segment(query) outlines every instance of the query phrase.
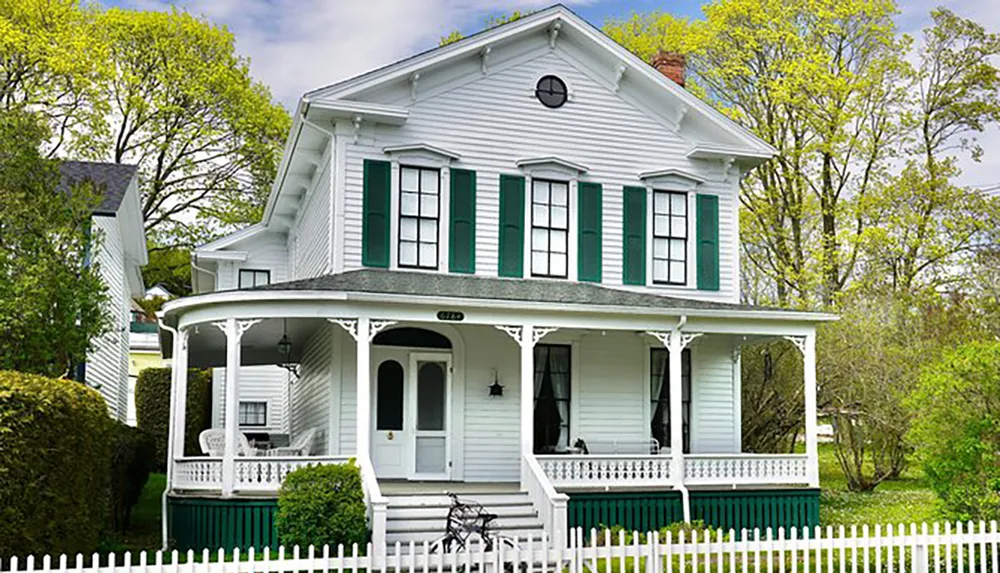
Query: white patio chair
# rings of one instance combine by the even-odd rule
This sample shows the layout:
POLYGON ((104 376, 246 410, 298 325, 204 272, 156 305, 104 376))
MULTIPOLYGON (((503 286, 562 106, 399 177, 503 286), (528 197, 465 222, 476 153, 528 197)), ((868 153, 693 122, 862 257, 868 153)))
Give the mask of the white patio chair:
POLYGON ((288 447, 284 447, 274 448, 268 451, 268 456, 309 456, 311 453, 317 432, 317 428, 309 428, 297 436, 295 438, 288 447))
MULTIPOLYGON (((219 428, 212 428, 202 432, 199 437, 199 441, 202 452, 210 456, 217 457, 223 457, 225 449, 225 429, 219 428)), ((237 456, 255 456, 256 450, 251 447, 248 440, 244 434, 238 432, 237 437, 237 456)))

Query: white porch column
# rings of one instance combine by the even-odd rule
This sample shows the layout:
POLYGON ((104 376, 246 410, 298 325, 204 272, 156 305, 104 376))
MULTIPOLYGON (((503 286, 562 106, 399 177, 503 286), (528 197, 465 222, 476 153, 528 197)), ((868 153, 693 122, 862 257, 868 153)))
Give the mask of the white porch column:
MULTIPOLYGON (((670 410, 670 442, 673 474, 678 482, 683 482, 684 470, 683 431, 683 391, 682 368, 682 353, 683 349, 681 332, 675 329, 670 332, 668 343, 670 410)), ((687 516, 684 521, 688 521, 687 516)))
POLYGON ((173 358, 174 381, 173 400, 174 413, 172 417, 173 429, 173 438, 170 451, 171 462, 185 456, 186 428, 186 400, 188 381, 187 371, 188 367, 188 349, 189 329, 183 329, 178 331, 177 337, 178 341, 173 358))
POLYGON ((235 489, 235 460, 237 453, 237 437, 239 433, 238 422, 238 373, 241 361, 241 353, 240 342, 243 334, 260 320, 238 320, 234 318, 229 318, 224 322, 212 323, 225 333, 227 341, 225 392, 225 415, 224 419, 225 437, 225 443, 222 467, 222 495, 226 497, 231 496, 235 489))
POLYGON ((370 460, 371 408, 371 385, 370 362, 371 326, 369 317, 359 317, 357 321, 356 350, 356 384, 357 406, 356 429, 356 453, 359 460, 370 460))
POLYGON ((530 478, 528 474, 529 470, 526 461, 526 457, 533 454, 534 414, 534 333, 535 327, 529 323, 522 326, 519 340, 520 350, 520 409, 521 477, 520 482, 523 488, 530 478))
POLYGON ((805 431, 806 435, 807 473, 809 485, 815 488, 819 487, 818 454, 817 403, 816 356, 815 344, 816 340, 815 332, 804 337, 803 349, 805 394, 805 431))

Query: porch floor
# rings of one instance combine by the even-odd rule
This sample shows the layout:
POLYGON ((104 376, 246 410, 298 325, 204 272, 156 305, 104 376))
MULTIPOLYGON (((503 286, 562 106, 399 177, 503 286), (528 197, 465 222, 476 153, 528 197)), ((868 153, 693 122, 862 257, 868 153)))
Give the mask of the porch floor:
POLYGON ((384 480, 379 480, 379 487, 383 495, 442 495, 446 493, 467 494, 511 494, 520 492, 520 485, 516 482, 464 482, 430 481, 384 480))

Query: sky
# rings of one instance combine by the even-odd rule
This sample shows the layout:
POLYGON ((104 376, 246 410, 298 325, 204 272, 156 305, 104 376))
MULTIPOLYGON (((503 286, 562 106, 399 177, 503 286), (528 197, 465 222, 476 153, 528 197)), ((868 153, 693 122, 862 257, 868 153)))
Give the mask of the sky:
MULTIPOLYGON (((103 0, 103 4, 133 8, 166 10, 175 5, 229 28, 235 36, 239 53, 249 58, 254 77, 268 85, 277 99, 288 109, 294 109, 298 98, 307 91, 345 79, 436 46, 441 37, 456 29, 468 34, 480 30, 488 15, 542 9, 555 0, 103 0)), ((607 18, 627 18, 633 13, 661 11, 691 18, 701 18, 701 0, 562 0, 575 12, 599 28, 607 18)), ((935 6, 942 5, 962 16, 974 19, 993 31, 1000 31, 1000 0, 898 0, 902 12, 898 21, 901 31, 917 36, 929 20, 928 13, 935 6)), ((994 127, 980 139, 986 152, 982 162, 977 164, 966 158, 960 160, 964 173, 959 183, 985 187, 1000 184, 1000 129, 994 127)))

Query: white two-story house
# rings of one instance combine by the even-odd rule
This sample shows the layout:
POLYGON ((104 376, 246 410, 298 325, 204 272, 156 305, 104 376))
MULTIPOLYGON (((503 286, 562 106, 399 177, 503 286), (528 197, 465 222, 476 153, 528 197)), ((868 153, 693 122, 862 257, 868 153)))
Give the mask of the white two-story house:
POLYGON ((683 59, 664 54, 651 67, 562 6, 558 6, 302 96, 262 222, 195 252, 194 281, 199 294, 167 303, 162 318, 176 366, 222 368, 224 450, 202 457, 183 457, 183 410, 174 413, 165 535, 182 547, 275 543, 271 518, 280 481, 295 466, 356 460, 362 469, 374 543, 433 539, 443 533, 447 490, 476 499, 500 515, 499 527, 512 534, 565 542, 567 528, 617 524, 642 531, 693 518, 723 527, 815 524, 819 510, 815 402, 815 326, 833 316, 743 305, 739 293, 739 181, 775 150, 683 89, 683 59), (806 453, 764 455, 741 452, 740 349, 776 337, 789 339, 803 352, 806 453), (250 411, 239 407, 244 368, 276 365, 291 373, 283 409, 291 449, 267 443, 247 449, 238 432, 250 411))

